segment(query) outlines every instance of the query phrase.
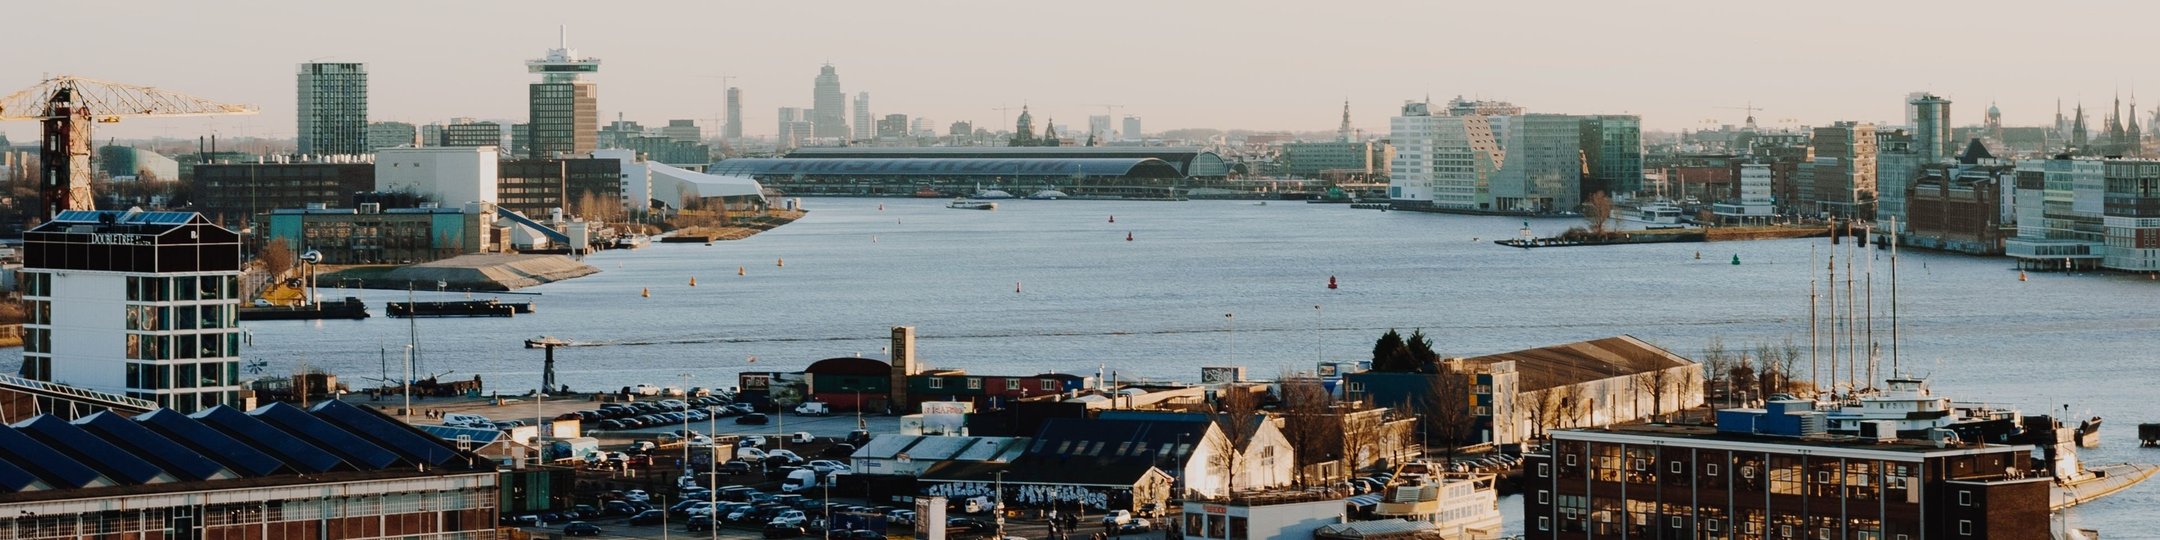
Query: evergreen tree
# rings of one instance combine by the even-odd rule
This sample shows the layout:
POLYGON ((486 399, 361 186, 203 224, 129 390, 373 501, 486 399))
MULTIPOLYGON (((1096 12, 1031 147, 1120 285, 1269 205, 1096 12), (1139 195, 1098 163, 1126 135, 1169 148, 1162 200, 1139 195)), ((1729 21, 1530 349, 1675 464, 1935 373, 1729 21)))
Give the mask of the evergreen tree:
POLYGON ((1409 372, 1415 370, 1415 365, 1411 362, 1412 356, 1401 335, 1395 329, 1389 329, 1376 343, 1373 350, 1372 371, 1381 372, 1409 372))
POLYGON ((1440 356, 1432 349, 1432 341, 1422 334, 1422 329, 1417 329, 1406 339, 1406 344, 1410 365, 1415 371, 1426 373, 1436 373, 1440 356))

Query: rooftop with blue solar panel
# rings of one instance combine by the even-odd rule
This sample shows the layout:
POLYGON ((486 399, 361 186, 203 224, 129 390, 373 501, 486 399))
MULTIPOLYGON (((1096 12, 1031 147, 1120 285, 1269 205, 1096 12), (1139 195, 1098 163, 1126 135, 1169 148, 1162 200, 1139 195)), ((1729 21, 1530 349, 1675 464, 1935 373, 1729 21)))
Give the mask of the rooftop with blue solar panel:
POLYGON ((330 400, 306 409, 281 402, 246 411, 222 406, 187 415, 163 408, 131 417, 106 411, 70 421, 44 414, 0 428, 0 503, 37 500, 172 491, 190 491, 231 487, 318 483, 329 478, 367 478, 459 474, 494 470, 494 462, 457 449, 452 443, 366 407, 330 400))

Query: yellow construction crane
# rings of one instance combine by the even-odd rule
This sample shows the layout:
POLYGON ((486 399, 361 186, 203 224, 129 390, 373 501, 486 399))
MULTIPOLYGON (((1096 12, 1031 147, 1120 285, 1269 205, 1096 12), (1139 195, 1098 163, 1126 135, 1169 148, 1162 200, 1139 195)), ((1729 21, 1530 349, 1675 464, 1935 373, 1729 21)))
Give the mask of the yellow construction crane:
POLYGON ((50 219, 65 210, 93 210, 95 205, 90 186, 90 126, 93 120, 98 123, 113 123, 129 117, 171 117, 254 114, 260 111, 252 106, 227 104, 156 88, 71 76, 56 76, 0 99, 0 120, 35 120, 43 123, 40 147, 41 165, 39 188, 41 219, 50 219))

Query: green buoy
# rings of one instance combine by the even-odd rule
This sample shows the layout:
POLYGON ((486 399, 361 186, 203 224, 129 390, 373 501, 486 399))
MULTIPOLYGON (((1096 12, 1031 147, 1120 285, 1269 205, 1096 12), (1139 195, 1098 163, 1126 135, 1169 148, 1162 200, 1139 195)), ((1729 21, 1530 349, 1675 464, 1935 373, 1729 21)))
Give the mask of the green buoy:
POLYGON ((1733 265, 1740 265, 1741 263, 1739 256, 1736 254, 1732 257, 1731 264, 1733 265))

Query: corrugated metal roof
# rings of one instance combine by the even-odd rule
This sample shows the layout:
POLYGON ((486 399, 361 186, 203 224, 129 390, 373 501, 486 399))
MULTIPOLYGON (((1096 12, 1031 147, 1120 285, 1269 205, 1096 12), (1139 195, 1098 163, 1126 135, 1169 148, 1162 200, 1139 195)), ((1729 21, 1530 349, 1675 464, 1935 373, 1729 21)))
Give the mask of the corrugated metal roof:
POLYGON ((1694 364, 1693 361, 1629 335, 1611 337, 1464 359, 1469 363, 1483 365, 1512 360, 1519 375, 1520 391, 1531 391, 1694 364))
POLYGON ((911 459, 918 460, 944 460, 951 459, 965 449, 974 441, 972 437, 925 436, 920 438, 916 444, 906 450, 911 459))
POLYGON ((991 461, 1015 448, 1024 448, 1027 438, 1002 437, 971 437, 975 440, 952 459, 974 461, 991 461))
POLYGON ((918 436, 890 434, 877 436, 850 457, 858 459, 891 459, 895 458, 922 437, 918 436))

